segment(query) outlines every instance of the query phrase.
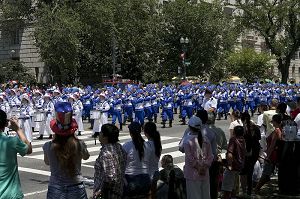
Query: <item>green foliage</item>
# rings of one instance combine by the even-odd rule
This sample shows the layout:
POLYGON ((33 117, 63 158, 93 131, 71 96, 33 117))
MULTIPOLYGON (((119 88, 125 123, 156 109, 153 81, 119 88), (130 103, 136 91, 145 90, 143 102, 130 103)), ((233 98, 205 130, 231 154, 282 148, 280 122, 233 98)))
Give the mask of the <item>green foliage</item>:
POLYGON ((19 82, 23 82, 30 83, 35 82, 35 78, 31 75, 29 74, 27 69, 22 63, 18 61, 11 60, 7 62, 5 62, 0 64, 0 82, 6 82, 10 80, 18 80, 19 82))
POLYGON ((164 21, 166 22, 165 41, 168 52, 166 60, 168 60, 168 65, 174 67, 169 70, 175 75, 177 71, 177 67, 180 63, 179 57, 182 47, 178 40, 183 36, 189 38, 190 42, 187 46, 187 58, 191 63, 191 65, 187 67, 187 75, 201 75, 214 72, 214 67, 219 61, 219 59, 223 59, 225 52, 232 49, 238 36, 239 32, 235 30, 236 27, 232 18, 224 13, 221 5, 219 2, 209 3, 202 2, 195 4, 191 4, 184 0, 176 0, 178 1, 171 2, 165 7, 163 12, 164 16, 164 21))
MULTIPOLYGON (((39 48, 43 60, 49 68, 53 81, 66 83, 80 80, 84 82, 99 82, 102 74, 112 74, 113 68, 113 48, 117 49, 116 64, 122 67, 120 73, 126 78, 148 82, 162 81, 177 76, 177 68, 183 64, 179 58, 182 48, 179 40, 181 36, 188 37, 190 42, 187 46, 187 60, 192 63, 187 69, 187 75, 198 75, 212 73, 216 70, 217 65, 233 47, 239 33, 231 16, 224 14, 221 3, 217 1, 211 4, 203 2, 196 4, 190 3, 185 0, 177 0, 164 5, 159 5, 157 0, 105 0, 41 0, 34 9, 30 8, 24 9, 21 13, 29 19, 34 19, 36 44, 39 48)), ((15 14, 14 8, 10 8, 10 15, 15 14)), ((3 18, 8 18, 8 14, 3 18)), ((17 6, 19 10, 23 9, 17 6)))
POLYGON ((80 43, 78 37, 79 29, 80 31, 82 26, 79 19, 79 15, 71 8, 65 4, 57 5, 53 7, 49 6, 45 4, 41 4, 36 14, 37 20, 35 33, 36 41, 37 46, 40 48, 40 51, 43 61, 45 61, 55 79, 53 81, 60 82, 70 82, 74 81, 77 75, 77 70, 79 66, 78 52, 80 43))
POLYGON ((233 75, 246 78, 248 82, 252 82, 255 78, 268 78, 272 79, 272 77, 269 77, 268 70, 272 65, 270 64, 271 56, 265 53, 258 53, 253 49, 242 49, 241 51, 235 52, 230 54, 227 60, 227 64, 226 68, 230 75, 233 75))
POLYGON ((247 1, 237 0, 237 7, 242 11, 240 16, 236 17, 241 23, 245 27, 257 31, 265 39, 267 47, 271 50, 271 53, 275 55, 278 64, 278 68, 282 75, 282 82, 287 83, 289 68, 292 58, 297 50, 300 46, 300 0, 283 0, 279 1, 277 0, 269 1, 263 0, 247 1))

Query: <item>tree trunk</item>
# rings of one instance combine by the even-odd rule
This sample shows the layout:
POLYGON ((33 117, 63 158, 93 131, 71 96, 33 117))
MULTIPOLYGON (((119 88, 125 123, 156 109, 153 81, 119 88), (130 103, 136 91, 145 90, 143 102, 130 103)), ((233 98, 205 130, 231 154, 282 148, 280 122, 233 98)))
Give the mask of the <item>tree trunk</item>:
POLYGON ((289 78, 289 74, 290 60, 286 59, 284 62, 282 58, 278 58, 280 59, 277 59, 278 64, 278 68, 281 73, 281 83, 286 84, 287 84, 288 78, 289 78))

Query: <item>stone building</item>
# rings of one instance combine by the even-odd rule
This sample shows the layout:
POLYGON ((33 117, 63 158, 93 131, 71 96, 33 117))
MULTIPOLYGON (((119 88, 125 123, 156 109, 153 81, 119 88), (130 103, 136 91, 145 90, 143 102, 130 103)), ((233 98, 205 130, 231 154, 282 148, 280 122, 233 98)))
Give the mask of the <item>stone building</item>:
POLYGON ((44 64, 41 59, 40 55, 37 48, 34 43, 35 41, 33 33, 34 33, 34 28, 30 25, 23 29, 18 29, 11 31, 1 30, 0 35, 0 62, 4 62, 11 59, 14 60, 18 60, 23 63, 25 67, 27 67, 31 74, 33 74, 37 81, 38 82, 46 82, 46 74, 44 70, 44 64))

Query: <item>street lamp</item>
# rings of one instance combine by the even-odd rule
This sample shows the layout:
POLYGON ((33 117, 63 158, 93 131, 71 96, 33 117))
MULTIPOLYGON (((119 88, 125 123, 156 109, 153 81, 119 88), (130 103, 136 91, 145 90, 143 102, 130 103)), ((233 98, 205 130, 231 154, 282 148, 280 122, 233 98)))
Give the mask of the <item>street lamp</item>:
POLYGON ((180 43, 182 47, 182 52, 181 56, 183 67, 183 78, 185 81, 186 77, 186 58, 187 46, 189 42, 189 40, 186 36, 186 38, 182 37, 180 39, 180 43))

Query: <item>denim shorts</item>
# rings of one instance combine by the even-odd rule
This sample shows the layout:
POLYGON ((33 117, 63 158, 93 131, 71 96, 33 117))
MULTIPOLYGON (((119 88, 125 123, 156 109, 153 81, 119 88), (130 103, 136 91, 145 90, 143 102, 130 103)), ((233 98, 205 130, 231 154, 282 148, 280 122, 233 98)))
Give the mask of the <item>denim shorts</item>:
POLYGON ((86 192, 85 187, 83 183, 78 183, 80 184, 70 185, 50 185, 48 186, 47 199, 86 199, 88 198, 86 192))
POLYGON ((144 195, 149 193, 150 192, 151 184, 151 180, 149 175, 147 174, 142 174, 138 175, 125 175, 125 176, 127 182, 124 190, 124 194, 127 196, 144 195))

